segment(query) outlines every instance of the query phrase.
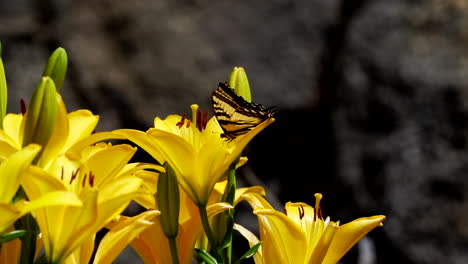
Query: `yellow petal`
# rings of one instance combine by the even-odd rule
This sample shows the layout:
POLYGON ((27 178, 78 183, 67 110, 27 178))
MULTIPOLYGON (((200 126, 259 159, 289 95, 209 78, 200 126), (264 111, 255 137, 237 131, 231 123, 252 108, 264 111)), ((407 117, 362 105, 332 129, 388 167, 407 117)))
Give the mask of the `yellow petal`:
POLYGON ((26 171, 27 175, 23 178, 21 183, 26 193, 31 200, 37 199, 46 193, 56 191, 67 191, 67 188, 62 181, 56 178, 40 168, 35 166, 29 166, 26 171))
POLYGON ((236 138, 234 141, 235 141, 237 146, 236 147, 236 158, 240 154, 245 147, 252 139, 254 137, 269 125, 275 121, 275 119, 273 118, 269 118, 251 130, 247 133, 241 136, 236 138))
POLYGON ((93 114, 89 110, 85 110, 81 109, 83 110, 79 110, 69 113, 68 115, 70 131, 66 144, 63 148, 68 149, 72 145, 86 137, 90 135, 94 130, 99 120, 99 116, 93 114))
POLYGON ((0 234, 14 223, 17 219, 21 217, 21 212, 18 208, 13 205, 9 203, 0 203, 0 216, 1 214, 0 221, 0 234))
POLYGON ((123 169, 124 167, 132 157, 136 151, 136 149, 126 144, 111 146, 104 150, 96 153, 88 160, 88 166, 90 171, 95 175, 94 184, 98 189, 100 185, 104 185, 108 182, 114 179, 110 176, 116 175, 119 171, 123 169))
POLYGON ((144 212, 137 216, 121 221, 107 233, 101 241, 97 250, 94 263, 111 263, 127 245, 131 242, 142 232, 152 225, 154 225, 158 218, 160 212, 156 210, 153 210, 144 212))
MULTIPOLYGON (((62 260, 65 259, 93 234, 98 231, 97 225, 103 224, 99 222, 99 218, 97 202, 98 198, 98 193, 95 189, 87 188, 82 191, 80 195, 84 207, 73 210, 68 209, 63 219, 52 219, 54 214, 53 208, 51 208, 47 222, 51 236, 50 244, 52 251, 52 259, 58 263, 62 260)), ((41 231, 44 224, 41 225, 39 219, 38 221, 41 231)))
POLYGON ((292 264, 301 263, 305 263, 306 253, 308 242, 304 233, 300 226, 299 226, 284 214, 272 209, 258 209, 253 212, 258 216, 263 250, 263 254, 265 263, 288 263, 292 264))
MULTIPOLYGON (((22 133, 21 126, 23 119, 23 115, 21 114, 7 114, 3 122, 4 127, 3 129, 8 139, 9 144, 19 149, 21 148, 22 140, 22 133)), ((5 138, 5 136, 1 136, 0 138, 5 138)))
POLYGON ((334 264, 338 262, 346 252, 360 240, 364 236, 373 229, 378 226, 382 224, 386 217, 382 215, 378 215, 376 216, 360 218, 339 227, 334 236, 327 254, 323 262, 325 264, 334 264))
MULTIPOLYGON (((251 232, 247 229, 240 225, 236 224, 234 224, 234 229, 238 231, 244 238, 246 238, 248 242, 250 247, 251 247, 259 243, 260 242, 256 236, 251 232)), ((255 264, 263 264, 263 256, 262 247, 260 247, 256 254, 255 253, 254 258, 255 264)))
POLYGON ((23 171, 32 161, 40 150, 42 148, 36 144, 31 144, 19 151, 13 154, 5 161, 0 164, 0 203, 6 203, 10 202, 13 197, 18 189, 20 182, 20 177, 23 171))
POLYGON ((265 189, 261 186, 252 186, 250 187, 246 187, 237 189, 235 193, 235 198, 234 202, 235 206, 237 204, 244 199, 244 195, 249 194, 256 194, 260 196, 265 196, 266 194, 265 189))
POLYGON ((93 252, 94 251, 95 239, 96 234, 91 234, 88 238, 84 239, 84 241, 81 246, 74 250, 67 258, 63 263, 64 264, 74 264, 89 263, 93 252))
POLYGON ((119 129, 112 132, 114 133, 121 136, 121 137, 129 140, 133 142, 137 145, 142 148, 147 152, 156 160, 162 165, 165 161, 164 157, 163 157, 158 149, 155 145, 151 138, 144 132, 136 130, 128 129, 119 129))
POLYGON ((247 192, 240 196, 240 199, 243 199, 247 201, 254 210, 257 209, 275 209, 271 205, 267 200, 257 193, 253 192, 247 192))
POLYGON ((208 217, 212 217, 217 214, 224 211, 235 208, 233 206, 229 204, 224 202, 220 202, 220 203, 213 204, 208 206, 207 209, 207 213, 208 217))
POLYGON ((14 204, 21 210, 21 212, 24 214, 43 207, 52 206, 69 206, 78 207, 83 206, 83 203, 75 193, 62 191, 55 191, 47 193, 36 199, 28 202, 25 202, 19 206, 19 202, 14 204))
POLYGON ((320 235, 320 239, 312 250, 309 246, 307 255, 311 256, 308 262, 310 264, 322 264, 324 257, 330 252, 328 252, 332 239, 334 239, 334 233, 335 235, 337 228, 338 230, 338 224, 334 222, 329 222, 323 233, 320 235))
POLYGON ((68 148, 67 154, 71 154, 78 155, 77 153, 78 153, 83 149, 92 145, 98 142, 109 139, 125 139, 125 137, 124 136, 117 133, 111 132, 98 132, 85 137, 72 145, 72 146, 68 148))
POLYGON ((21 148, 21 146, 16 146, 8 142, 9 140, 5 134, 1 129, 0 132, 0 160, 2 160, 9 156, 21 148))
MULTIPOLYGON (((161 153, 162 158, 169 162, 173 168, 179 171, 183 175, 191 175, 194 165, 194 158, 196 154, 194 149, 192 145, 180 136, 160 129, 153 128, 148 130, 147 134, 151 138, 153 146, 152 148, 157 148, 161 153)), ((141 147, 145 148, 144 146, 141 147)), ((160 160, 157 161, 161 162, 160 160)))

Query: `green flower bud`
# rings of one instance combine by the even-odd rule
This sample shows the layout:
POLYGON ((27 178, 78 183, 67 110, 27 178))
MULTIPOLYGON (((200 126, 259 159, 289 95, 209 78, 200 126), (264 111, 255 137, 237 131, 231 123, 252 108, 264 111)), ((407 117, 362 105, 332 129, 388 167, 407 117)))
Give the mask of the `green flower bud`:
POLYGON ((241 67, 234 67, 234 68, 229 77, 228 81, 228 85, 235 90, 236 94, 243 97, 246 101, 251 102, 251 95, 250 86, 248 81, 247 76, 243 68, 241 67))
POLYGON ((166 162, 162 165, 165 169, 165 172, 160 173, 158 178, 156 198, 159 210, 161 211, 160 220, 164 234, 169 238, 174 238, 178 235, 179 218, 180 198, 179 193, 178 182, 176 177, 175 172, 171 166, 166 162))
POLYGON ((46 145, 53 131, 57 115, 57 94, 54 82, 50 77, 42 77, 41 81, 34 92, 25 115, 25 122, 23 142, 23 147, 31 143, 36 143, 43 146, 46 145))
MULTIPOLYGON (((7 106, 7 86, 4 68, 3 65, 2 59, 0 57, 0 129, 3 129, 3 121, 6 114, 7 106)), ((1 47, 0 49, 0 54, 1 52, 1 47)))
POLYGON ((68 60, 66 50, 60 47, 52 53, 48 60, 42 75, 44 77, 48 76, 54 81, 57 92, 59 92, 63 84, 65 77, 67 69, 68 60))

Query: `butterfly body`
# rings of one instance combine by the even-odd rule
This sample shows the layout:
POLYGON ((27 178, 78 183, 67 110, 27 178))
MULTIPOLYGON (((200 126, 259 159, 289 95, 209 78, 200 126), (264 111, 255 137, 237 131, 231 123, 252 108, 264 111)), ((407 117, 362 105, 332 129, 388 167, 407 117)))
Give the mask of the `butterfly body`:
POLYGON ((212 99, 212 105, 214 114, 223 131, 222 137, 232 141, 237 137, 246 133, 268 119, 273 117, 274 111, 270 108, 266 108, 260 105, 254 103, 248 102, 242 97, 237 95, 234 90, 225 83, 219 83, 218 88, 213 92, 212 99))

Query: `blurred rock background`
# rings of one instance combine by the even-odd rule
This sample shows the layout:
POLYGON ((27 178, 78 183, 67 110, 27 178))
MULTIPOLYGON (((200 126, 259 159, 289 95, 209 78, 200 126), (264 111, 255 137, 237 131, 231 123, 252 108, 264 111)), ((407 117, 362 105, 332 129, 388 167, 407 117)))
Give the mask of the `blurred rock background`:
MULTIPOLYGON (((287 201, 302 201, 313 204, 313 193, 324 193, 323 212, 344 224, 358 217, 379 214, 388 215, 384 227, 373 231, 343 259, 343 263, 371 264, 376 263, 468 263, 468 204, 465 200, 468 184, 468 3, 462 0, 358 0, 354 1, 322 0, 221 0, 133 1, 89 0, 0 0, 0 37, 9 88, 9 112, 19 112, 19 98, 29 99, 50 53, 59 46, 64 47, 69 55, 69 69, 62 93, 70 111, 85 107, 102 116, 98 130, 122 128, 148 129, 155 116, 189 113, 189 104, 196 103, 208 110, 211 93, 220 81, 225 81, 233 66, 244 66, 249 77, 255 102, 278 108, 277 121, 254 140, 246 152, 250 162, 241 172, 241 183, 245 185, 261 184, 267 186, 270 199, 279 207, 287 201)), ((128 252, 114 263, 137 263, 128 252)), ((240 214, 239 219, 254 228, 254 224, 240 214)))

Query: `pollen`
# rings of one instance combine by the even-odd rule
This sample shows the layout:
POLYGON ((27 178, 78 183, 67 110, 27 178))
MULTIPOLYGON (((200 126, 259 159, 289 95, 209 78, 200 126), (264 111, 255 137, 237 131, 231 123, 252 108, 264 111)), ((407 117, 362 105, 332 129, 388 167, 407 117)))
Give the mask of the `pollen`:
POLYGON ((26 103, 24 99, 20 99, 20 109, 23 116, 24 116, 27 110, 26 103))
POLYGON ((179 126, 177 127, 182 128, 184 126, 186 118, 186 115, 185 112, 181 118, 181 122, 180 120, 177 124, 176 122, 176 126, 179 126))
POLYGON ((77 177, 80 170, 80 168, 79 168, 73 172, 70 179, 69 184, 73 184, 72 183, 76 177, 77 177))
POLYGON ((305 211, 302 205, 301 204, 298 208, 299 218, 302 220, 303 219, 305 215, 305 211))

